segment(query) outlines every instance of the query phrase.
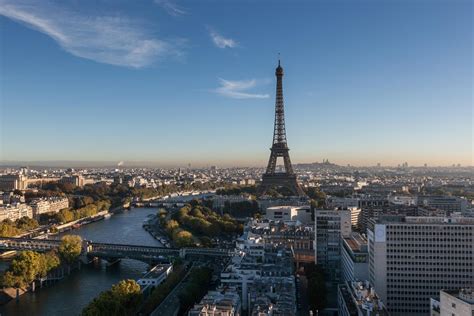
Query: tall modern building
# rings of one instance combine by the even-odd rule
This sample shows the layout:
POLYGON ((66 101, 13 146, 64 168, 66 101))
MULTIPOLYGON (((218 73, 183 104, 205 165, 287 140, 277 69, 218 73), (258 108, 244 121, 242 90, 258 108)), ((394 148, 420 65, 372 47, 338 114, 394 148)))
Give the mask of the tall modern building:
POLYGON ((392 315, 430 315, 430 299, 439 297, 440 290, 446 290, 472 287, 474 283, 474 218, 458 217, 427 217, 381 216, 372 222, 367 230, 369 254, 369 280, 386 305, 392 315))
POLYGON ((364 281, 369 279, 368 268, 368 254, 367 239, 359 233, 353 232, 350 237, 342 238, 341 257, 342 280, 345 282, 350 281, 364 281))
POLYGON ((349 210, 315 210, 315 239, 314 243, 315 255, 315 263, 323 267, 328 276, 330 281, 339 281, 341 277, 342 238, 349 238, 351 235, 351 215, 349 210))
POLYGON ((262 183, 260 187, 260 194, 264 194, 270 189, 274 187, 284 187, 291 191, 294 196, 304 196, 304 193, 297 181, 297 177, 293 170, 289 155, 289 149, 287 143, 284 112, 283 87, 283 69, 281 66, 279 60, 275 73, 277 80, 276 90, 275 113, 274 130, 272 147, 270 148, 271 152, 266 171, 262 177, 262 183), (280 156, 283 160, 285 172, 276 172, 277 160, 280 156))

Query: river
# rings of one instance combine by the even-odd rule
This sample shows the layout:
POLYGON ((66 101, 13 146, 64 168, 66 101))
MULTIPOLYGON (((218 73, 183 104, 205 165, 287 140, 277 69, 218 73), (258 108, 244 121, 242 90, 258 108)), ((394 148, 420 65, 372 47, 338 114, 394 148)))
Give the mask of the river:
MULTIPOLYGON (((0 315, 19 315, 24 316, 41 315, 48 316, 59 315, 64 316, 79 315, 84 307, 102 291, 106 290, 122 279, 138 279, 147 268, 147 264, 133 260, 123 260, 118 264, 107 268, 104 261, 99 265, 83 265, 80 271, 73 271, 71 275, 48 287, 41 289, 34 293, 28 293, 21 296, 19 302, 13 300, 4 306, 0 306, 0 315)), ((114 215, 110 218, 90 224, 69 232, 67 234, 76 234, 85 239, 101 242, 124 244, 131 244, 153 246, 157 246, 161 244, 142 228, 142 224, 149 214, 156 214, 158 208, 132 208, 132 210, 114 215)))

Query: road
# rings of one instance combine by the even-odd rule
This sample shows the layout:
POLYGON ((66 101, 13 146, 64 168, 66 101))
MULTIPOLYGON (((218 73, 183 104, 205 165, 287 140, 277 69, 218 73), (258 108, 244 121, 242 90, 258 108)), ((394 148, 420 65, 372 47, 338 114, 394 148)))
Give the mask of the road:
POLYGON ((186 286, 188 278, 193 268, 194 264, 193 263, 186 274, 183 278, 168 295, 162 302, 151 314, 151 316, 172 315, 176 312, 176 308, 180 306, 180 302, 178 296, 182 289, 186 286))

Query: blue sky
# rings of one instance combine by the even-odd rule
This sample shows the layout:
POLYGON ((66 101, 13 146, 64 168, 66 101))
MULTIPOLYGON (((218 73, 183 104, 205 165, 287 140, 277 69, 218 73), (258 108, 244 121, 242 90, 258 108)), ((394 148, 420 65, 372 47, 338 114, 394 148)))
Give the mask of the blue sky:
POLYGON ((0 0, 1 68, 1 122, 0 160, 23 160, 151 161, 163 165, 206 164, 229 165, 264 165, 268 158, 273 129, 275 79, 274 72, 279 51, 285 69, 284 88, 288 140, 293 162, 321 161, 324 157, 341 164, 372 165, 378 162, 395 165, 405 161, 412 165, 473 164, 472 45, 473 39, 472 17, 473 5, 471 1, 247 1, 188 1, 148 0, 56 1, 0 0))

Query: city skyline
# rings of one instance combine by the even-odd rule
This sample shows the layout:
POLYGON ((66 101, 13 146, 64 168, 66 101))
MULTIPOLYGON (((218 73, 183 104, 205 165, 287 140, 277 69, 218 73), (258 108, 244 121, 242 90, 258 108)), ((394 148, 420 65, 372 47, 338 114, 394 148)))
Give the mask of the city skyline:
POLYGON ((293 163, 307 163, 327 159, 338 164, 362 166, 381 164, 395 166, 406 161, 410 165, 473 165, 472 82, 472 2, 462 1, 448 4, 442 1, 407 3, 337 2, 334 6, 325 1, 314 3, 302 2, 296 7, 281 2, 272 7, 261 3, 228 3, 202 7, 191 2, 147 1, 135 5, 121 1, 80 7, 72 2, 56 2, 7 1, 0 1, 2 33, 1 129, 0 160, 3 164, 18 161, 75 161, 104 163, 117 161, 158 166, 214 165, 225 166, 262 166, 266 164, 271 143, 275 97, 273 71, 280 51, 286 76, 284 83, 287 129, 293 163), (285 15, 285 23, 280 23, 271 17, 285 15))

